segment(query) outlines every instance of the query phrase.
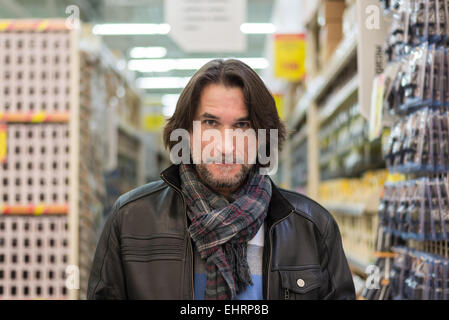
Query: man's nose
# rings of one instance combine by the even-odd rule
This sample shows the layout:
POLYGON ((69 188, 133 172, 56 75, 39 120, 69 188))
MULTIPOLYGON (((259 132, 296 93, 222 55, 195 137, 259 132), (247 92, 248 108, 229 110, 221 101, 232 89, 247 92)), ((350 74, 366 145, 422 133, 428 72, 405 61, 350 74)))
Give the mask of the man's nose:
POLYGON ((232 129, 223 129, 225 130, 221 130, 221 143, 217 143, 217 151, 223 155, 225 156, 228 155, 232 155, 233 157, 235 147, 234 144, 232 132, 232 129))

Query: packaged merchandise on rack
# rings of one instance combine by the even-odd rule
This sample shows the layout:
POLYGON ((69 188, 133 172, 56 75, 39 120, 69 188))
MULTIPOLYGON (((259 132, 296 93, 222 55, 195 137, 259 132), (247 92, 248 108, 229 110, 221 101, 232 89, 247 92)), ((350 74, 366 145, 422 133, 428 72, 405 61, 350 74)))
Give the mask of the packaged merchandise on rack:
POLYGON ((394 259, 391 275, 391 283, 393 299, 402 300, 449 300, 449 259, 437 255, 419 251, 405 247, 393 247, 393 252, 397 255, 394 259))
POLYGON ((341 177, 352 177, 359 176, 365 172, 383 167, 383 161, 380 150, 380 140, 374 141, 369 140, 368 126, 366 120, 360 115, 358 103, 353 103, 340 110, 323 124, 319 133, 320 145, 320 158, 321 178, 324 180, 329 180, 341 177))
POLYGON ((378 225, 375 244, 375 251, 374 256, 376 257, 374 264, 377 268, 378 282, 373 284, 373 286, 364 286, 361 296, 365 299, 370 300, 388 300, 392 298, 392 293, 390 281, 393 263, 393 261, 396 255, 391 251, 391 247, 404 245, 404 240, 391 233, 385 232, 385 227, 379 223, 378 225))
POLYGON ((449 192, 448 181, 447 177, 441 178, 429 179, 427 176, 416 180, 411 180, 392 183, 386 183, 384 196, 381 200, 379 207, 379 223, 385 227, 385 232, 393 233, 396 236, 405 239, 440 241, 441 240, 447 241, 449 230, 449 192))
POLYGON ((449 148, 447 140, 448 136, 449 120, 448 113, 440 110, 433 110, 426 108, 415 112, 399 120, 394 126, 386 148, 387 150, 385 157, 387 162, 387 165, 391 172, 410 173, 423 173, 434 174, 447 172, 449 169, 449 148))
POLYGON ((392 1, 386 0, 382 2, 386 14, 391 14, 393 19, 386 44, 385 51, 389 62, 395 61, 399 59, 404 55, 409 54, 411 49, 423 43, 432 43, 439 44, 443 43, 448 39, 449 31, 449 19, 448 4, 446 0, 398 0, 392 1))
POLYGON ((395 78, 389 81, 385 91, 386 112, 391 115, 400 116, 411 113, 423 108, 428 107, 436 109, 440 109, 449 105, 449 96, 447 84, 448 66, 448 59, 447 48, 442 46, 430 45, 424 43, 413 49, 409 55, 403 57, 401 61, 393 63, 397 71, 399 63, 399 70, 395 73, 395 78))
POLYGON ((449 94, 448 77, 449 73, 448 40, 449 31, 448 1, 434 0, 383 1, 385 12, 392 15, 393 21, 385 52, 390 63, 385 70, 387 79, 383 104, 384 112, 391 120, 391 134, 384 153, 388 169, 391 173, 402 174, 399 179, 390 179, 385 184, 378 210, 379 226, 377 235, 378 241, 386 243, 377 254, 376 264, 383 273, 383 278, 378 289, 366 288, 362 295, 365 299, 448 299, 447 290, 447 264, 449 253, 447 249, 449 238, 449 150, 448 146, 449 128, 449 94), (380 295, 388 289, 389 295, 380 295))
POLYGON ((378 198, 387 177, 387 171, 383 170, 371 171, 367 171, 361 178, 339 179, 324 181, 320 184, 320 200, 325 203, 342 204, 350 202, 357 203, 369 203, 374 198, 378 198))
MULTIPOLYGON (((405 39, 408 27, 407 13, 404 6, 398 4, 402 1, 399 1, 390 7, 388 7, 388 11, 391 11, 394 18, 390 30, 386 45, 385 51, 387 55, 388 61, 393 61, 402 55, 405 49, 404 48, 406 42, 405 39)), ((386 2, 384 0, 384 5, 386 2)))

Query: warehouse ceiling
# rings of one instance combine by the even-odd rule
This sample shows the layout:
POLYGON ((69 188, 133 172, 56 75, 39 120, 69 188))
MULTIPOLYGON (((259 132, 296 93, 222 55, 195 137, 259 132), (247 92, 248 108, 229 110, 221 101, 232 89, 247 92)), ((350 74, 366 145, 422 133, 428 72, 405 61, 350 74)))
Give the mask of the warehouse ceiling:
MULTIPOLYGON (((76 5, 80 11, 80 17, 83 23, 99 24, 106 23, 164 23, 164 5, 163 0, 0 0, 0 19, 23 18, 36 18, 67 17, 66 8, 71 5, 76 5)), ((184 58, 235 57, 249 57, 254 58, 263 57, 267 34, 248 34, 247 39, 247 51, 242 53, 186 53, 173 41, 169 35, 123 35, 103 36, 103 40, 110 49, 120 53, 126 60, 130 60, 129 53, 130 49, 134 47, 144 47, 155 46, 167 48, 167 55, 163 58, 184 58)), ((259 23, 270 22, 274 3, 275 0, 247 0, 247 23, 259 23)), ((167 72, 147 73, 137 73, 135 77, 190 77, 195 71, 172 70, 167 72)), ((180 89, 147 89, 146 93, 150 95, 170 93, 179 93, 180 89)))

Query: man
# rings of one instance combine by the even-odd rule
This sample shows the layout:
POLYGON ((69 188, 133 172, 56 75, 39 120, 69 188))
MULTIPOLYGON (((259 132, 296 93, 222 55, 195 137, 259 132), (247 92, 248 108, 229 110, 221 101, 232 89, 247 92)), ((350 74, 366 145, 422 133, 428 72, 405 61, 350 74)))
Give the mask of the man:
POLYGON ((302 195, 278 188, 262 170, 272 164, 250 154, 254 147, 254 135, 244 133, 265 130, 277 133, 277 139, 261 141, 264 136, 258 136, 257 153, 277 152, 285 138, 286 130, 279 118, 273 98, 257 74, 245 64, 236 59, 210 61, 194 75, 180 96, 175 113, 169 120, 164 130, 164 142, 171 151, 171 159, 175 159, 182 150, 183 163, 173 165, 161 173, 161 180, 144 185, 121 196, 116 202, 105 226, 98 244, 88 285, 88 299, 351 299, 355 298, 353 281, 343 250, 338 226, 330 214, 316 202, 302 195), (181 132, 187 132, 189 150, 180 149, 175 137, 186 137, 181 132), (244 135, 243 145, 235 142, 244 135), (236 135, 229 139, 229 133, 236 131, 236 135), (181 130, 179 136, 172 133, 181 130), (204 135, 215 139, 204 139, 204 135))

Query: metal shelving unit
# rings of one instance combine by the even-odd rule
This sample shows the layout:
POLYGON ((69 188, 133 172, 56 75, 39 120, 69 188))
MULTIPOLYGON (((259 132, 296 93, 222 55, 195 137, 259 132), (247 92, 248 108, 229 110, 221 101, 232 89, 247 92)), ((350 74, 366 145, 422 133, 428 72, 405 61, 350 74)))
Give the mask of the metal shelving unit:
POLYGON ((103 219, 107 194, 104 174, 110 166, 118 166, 120 153, 136 155, 133 164, 137 170, 133 187, 143 182, 136 178, 142 175, 143 160, 140 156, 139 121, 140 98, 126 77, 118 72, 104 52, 86 52, 80 45, 82 34, 81 29, 67 29, 64 19, 48 19, 44 20, 16 20, 0 21, 0 123, 6 135, 5 155, 0 167, 0 299, 76 299, 85 298, 90 267, 96 245, 99 227, 103 219), (118 139, 126 139, 134 141, 126 150, 118 150, 118 139), (124 87, 122 98, 117 94, 119 85, 124 87), (66 286, 68 278, 73 286, 66 286))
MULTIPOLYGON (((351 106, 358 103, 358 89, 361 83, 361 78, 358 73, 358 34, 357 29, 345 36, 327 63, 318 70, 317 62, 309 58, 308 65, 315 64, 310 69, 319 71, 309 75, 306 81, 304 93, 296 102, 292 111, 287 115, 288 125, 294 131, 289 140, 288 155, 284 155, 284 159, 294 156, 294 152, 306 144, 307 179, 305 189, 310 197, 316 199, 334 215, 342 231, 344 245, 351 265, 361 273, 365 271, 366 266, 374 261, 374 244, 377 226, 376 217, 378 202, 376 193, 373 197, 374 201, 344 203, 320 199, 320 186, 323 181, 323 171, 322 167, 338 154, 342 156, 348 153, 357 146, 348 141, 343 147, 332 154, 324 155, 320 152, 320 143, 323 129, 327 127, 331 121, 351 106)), ((314 38, 310 34, 316 31, 316 23, 319 4, 308 19, 307 26, 309 31, 308 42, 308 57, 318 56, 314 38)), ((349 174, 341 174, 334 177, 358 177, 370 170, 384 169, 384 163, 375 163, 363 166, 349 174)), ((290 164, 283 160, 284 176, 290 177, 295 173, 295 159, 290 164)), ((366 145, 372 148, 370 142, 363 142, 362 147, 366 145)), ((288 187, 297 187, 290 184, 288 187)), ((292 182, 292 178, 286 180, 292 182)))

